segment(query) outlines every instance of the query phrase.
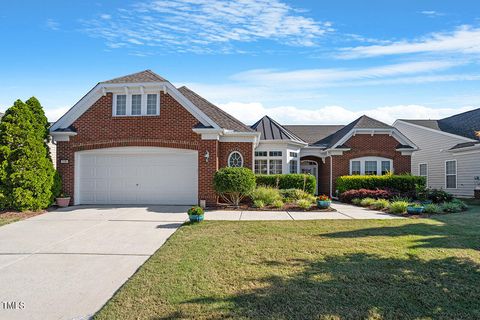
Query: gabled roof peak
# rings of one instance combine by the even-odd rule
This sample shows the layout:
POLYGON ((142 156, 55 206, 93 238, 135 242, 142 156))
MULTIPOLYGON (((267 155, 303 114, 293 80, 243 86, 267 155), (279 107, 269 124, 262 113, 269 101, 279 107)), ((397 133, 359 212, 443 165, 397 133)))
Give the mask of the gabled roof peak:
POLYGON ((101 82, 102 83, 136 83, 159 82, 166 82, 167 80, 162 77, 151 70, 149 69, 135 73, 119 77, 109 80, 101 82))

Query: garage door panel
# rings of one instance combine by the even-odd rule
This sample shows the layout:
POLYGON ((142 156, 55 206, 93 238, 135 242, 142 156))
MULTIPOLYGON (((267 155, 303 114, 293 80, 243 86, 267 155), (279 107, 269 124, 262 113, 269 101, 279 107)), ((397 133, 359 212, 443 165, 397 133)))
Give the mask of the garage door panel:
POLYGON ((76 196, 76 201, 81 204, 193 204, 197 203, 198 165, 197 151, 161 148, 148 148, 126 147, 120 148, 103 149, 79 154, 76 167, 78 183, 78 190, 76 196))

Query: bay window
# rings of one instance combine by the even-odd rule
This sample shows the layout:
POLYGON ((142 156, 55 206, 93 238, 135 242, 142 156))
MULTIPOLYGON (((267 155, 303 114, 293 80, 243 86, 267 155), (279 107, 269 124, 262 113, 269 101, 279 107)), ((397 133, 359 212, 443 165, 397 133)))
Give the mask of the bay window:
POLYGON ((283 166, 282 151, 255 151, 254 170, 255 174, 282 174, 283 166))

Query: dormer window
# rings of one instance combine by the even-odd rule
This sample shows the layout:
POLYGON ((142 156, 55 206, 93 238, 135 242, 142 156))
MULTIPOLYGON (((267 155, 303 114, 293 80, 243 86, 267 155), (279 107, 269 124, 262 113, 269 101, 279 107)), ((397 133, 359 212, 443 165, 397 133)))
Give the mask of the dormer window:
POLYGON ((113 110, 112 114, 115 116, 150 116, 159 115, 159 94, 155 93, 151 94, 133 93, 131 94, 115 94, 113 100, 113 110))

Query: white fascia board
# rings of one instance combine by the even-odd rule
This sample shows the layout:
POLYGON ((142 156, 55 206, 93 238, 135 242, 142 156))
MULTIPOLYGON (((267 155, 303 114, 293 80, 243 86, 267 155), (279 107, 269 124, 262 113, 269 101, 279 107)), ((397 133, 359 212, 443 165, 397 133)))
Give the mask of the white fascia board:
POLYGON ((224 133, 224 130, 222 129, 206 128, 195 128, 191 130, 200 135, 202 140, 219 140, 221 135, 224 133))
POLYGON ((260 133, 258 132, 237 132, 229 130, 225 130, 223 134, 220 138, 221 143, 222 142, 247 142, 254 143, 256 148, 257 145, 260 140, 260 133))
POLYGON ((411 126, 417 128, 436 133, 447 136, 452 137, 463 140, 469 142, 473 142, 478 140, 476 140, 472 139, 458 135, 430 128, 414 124, 400 120, 396 120, 393 125, 394 127, 395 125, 395 124, 399 123, 411 126))
POLYGON ((448 150, 448 152, 458 154, 467 154, 476 153, 480 152, 480 144, 476 144, 478 145, 467 147, 450 150, 448 150))
POLYGON ((51 132, 50 134, 55 141, 69 141, 69 139, 71 136, 75 136, 78 134, 75 132, 51 132))
POLYGON ((105 83, 99 83, 84 96, 58 120, 51 126, 50 131, 54 131, 60 128, 66 128, 70 126, 98 100, 102 96, 109 92, 117 91, 118 89, 122 90, 122 88, 137 88, 140 90, 144 90, 144 88, 151 89, 155 88, 161 91, 167 92, 199 121, 204 125, 219 129, 221 128, 189 100, 184 96, 169 82, 152 82, 150 83, 123 83, 119 84, 105 83))

